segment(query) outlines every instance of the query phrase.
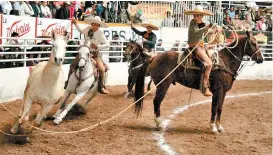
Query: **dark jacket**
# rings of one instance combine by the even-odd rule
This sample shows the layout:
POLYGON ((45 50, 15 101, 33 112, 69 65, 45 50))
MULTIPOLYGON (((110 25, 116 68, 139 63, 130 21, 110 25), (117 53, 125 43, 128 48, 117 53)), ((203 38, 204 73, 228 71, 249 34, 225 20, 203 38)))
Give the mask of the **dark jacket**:
POLYGON ((61 8, 56 11, 56 17, 54 18, 59 19, 68 19, 70 16, 70 9, 69 11, 68 7, 66 7, 62 6, 61 8))
MULTIPOLYGON (((146 48, 150 49, 155 48, 156 41, 157 39, 156 35, 152 32, 151 32, 148 37, 147 39, 146 37, 147 40, 148 41, 143 43, 143 47, 146 48)), ((148 32, 146 31, 142 31, 142 32, 137 30, 136 28, 132 27, 130 28, 137 34, 143 37, 144 39, 144 35, 148 32)))
POLYGON ((34 12, 34 13, 33 17, 43 17, 42 11, 41 10, 40 5, 36 5, 35 3, 32 3, 30 4, 34 12), (40 12, 40 13, 39 14, 39 12, 40 12))

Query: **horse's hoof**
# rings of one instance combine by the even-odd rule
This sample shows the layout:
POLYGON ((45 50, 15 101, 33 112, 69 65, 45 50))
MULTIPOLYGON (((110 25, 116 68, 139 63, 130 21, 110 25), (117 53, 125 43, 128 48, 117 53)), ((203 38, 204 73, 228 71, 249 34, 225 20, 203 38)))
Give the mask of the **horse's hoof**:
POLYGON ((210 128, 212 133, 214 134, 218 134, 219 133, 217 128, 216 127, 215 123, 211 123, 213 124, 210 124, 210 128))
POLYGON ((14 127, 9 131, 13 134, 17 134, 18 132, 18 128, 14 128, 14 127))
POLYGON ((217 127, 219 133, 224 133, 225 132, 224 128, 220 125, 218 126, 217 127))
POLYGON ((62 120, 58 118, 55 118, 53 121, 53 122, 55 125, 59 125, 60 124, 62 120))

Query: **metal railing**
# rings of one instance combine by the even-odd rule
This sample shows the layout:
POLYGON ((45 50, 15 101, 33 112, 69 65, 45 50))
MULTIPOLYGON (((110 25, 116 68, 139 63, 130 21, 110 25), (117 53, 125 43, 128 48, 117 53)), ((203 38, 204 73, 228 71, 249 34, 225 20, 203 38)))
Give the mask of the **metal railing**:
MULTIPOLYGON (((29 47, 53 47, 50 45, 27 45, 27 40, 35 40, 32 38, 30 39, 22 39, 24 40, 24 44, 18 45, 0 45, 0 47, 4 48, 9 47, 19 47, 24 50, 20 52, 0 52, 0 65, 1 63, 12 62, 19 62, 24 65, 19 66, 22 67, 26 67, 27 65, 27 61, 32 61, 37 60, 35 61, 48 60, 49 58, 50 57, 38 58, 28 58, 27 55, 32 54, 49 54, 52 52, 50 51, 27 51, 28 46, 29 47), (1 58, 5 55, 17 55, 17 56, 14 60, 14 58, 10 59, 3 59, 1 58), (21 55, 21 57, 17 57, 20 55, 21 55)), ((119 63, 120 62, 124 62, 121 60, 125 57, 124 56, 123 54, 126 47, 124 43, 128 42, 129 41, 115 40, 109 40, 109 42, 119 42, 119 45, 111 45, 110 48, 118 48, 121 50, 119 51, 111 50, 107 50, 101 51, 102 59, 107 62, 109 58, 120 59, 119 63), (110 53, 115 53, 119 55, 117 56, 109 56, 110 53)), ((171 49, 172 48, 176 48, 180 51, 188 47, 186 45, 185 43, 180 43, 177 46, 178 42, 159 42, 163 44, 159 47, 157 42, 156 47, 156 53, 158 53, 166 51, 171 49), (160 51, 159 48, 164 48, 164 51, 160 51)), ((265 61, 272 61, 273 59, 273 49, 272 51, 273 45, 271 44, 263 44, 259 45, 265 59, 265 61)), ((65 60, 70 60, 75 58, 70 56, 65 56, 65 60)), ((81 45, 69 45, 66 47, 78 47, 81 45)), ((78 51, 68 51, 65 53, 78 53, 78 51)), ((75 41, 81 41, 83 40, 78 40, 72 39, 75 41)), ((38 38, 42 41, 44 39, 38 38)))

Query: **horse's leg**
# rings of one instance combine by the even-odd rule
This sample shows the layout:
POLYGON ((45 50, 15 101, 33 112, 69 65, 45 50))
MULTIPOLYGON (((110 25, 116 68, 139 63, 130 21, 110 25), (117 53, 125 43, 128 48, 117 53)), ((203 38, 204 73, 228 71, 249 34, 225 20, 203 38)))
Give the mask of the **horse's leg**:
POLYGON ((223 92, 223 94, 221 96, 221 101, 220 101, 218 106, 217 109, 217 111, 216 124, 218 131, 218 132, 223 133, 224 131, 224 129, 220 123, 221 114, 222 112, 222 108, 224 101, 226 93, 227 92, 223 92))
POLYGON ((67 115, 68 111, 70 111, 70 110, 77 102, 81 100, 88 91, 88 90, 85 91, 77 93, 75 98, 73 99, 71 103, 67 105, 63 111, 62 111, 60 115, 56 117, 53 121, 55 124, 60 124, 63 118, 67 115))
POLYGON ((214 133, 218 133, 218 131, 215 123, 215 119, 218 107, 222 101, 223 91, 222 89, 217 89, 219 90, 215 90, 213 93, 212 101, 211 114, 211 119, 210 123, 211 131, 214 133))
POLYGON ((136 82, 137 74, 134 73, 133 75, 132 71, 130 74, 129 72, 128 81, 128 85, 127 83, 128 92, 123 96, 126 98, 127 98, 132 94, 132 90, 136 82))
POLYGON ((151 90, 151 86, 152 80, 151 78, 148 84, 147 91, 150 91, 151 90))
POLYGON ((167 79, 159 85, 156 90, 156 95, 153 101, 154 105, 155 120, 157 129, 159 129, 163 126, 161 126, 161 121, 162 121, 160 117, 160 109, 161 103, 163 100, 171 83, 172 80, 167 79))
POLYGON ((19 127, 23 122, 23 121, 28 114, 30 110, 32 104, 32 100, 28 97, 27 97, 23 105, 23 111, 21 116, 19 120, 17 121, 16 122, 12 129, 11 128, 11 132, 15 134, 16 133, 18 132, 19 127))
POLYGON ((43 120, 46 116, 47 114, 52 108, 55 103, 48 103, 44 105, 43 105, 41 110, 37 116, 36 117, 35 122, 37 126, 41 126, 43 120))
POLYGON ((61 104, 61 105, 58 110, 53 116, 54 118, 58 117, 61 112, 63 111, 65 107, 65 103, 66 103, 68 99, 71 94, 69 91, 65 90, 62 103, 61 104))
POLYGON ((84 105, 85 108, 93 98, 97 95, 98 91, 97 92, 98 88, 98 83, 97 81, 95 85, 91 90, 91 94, 87 100, 84 105))

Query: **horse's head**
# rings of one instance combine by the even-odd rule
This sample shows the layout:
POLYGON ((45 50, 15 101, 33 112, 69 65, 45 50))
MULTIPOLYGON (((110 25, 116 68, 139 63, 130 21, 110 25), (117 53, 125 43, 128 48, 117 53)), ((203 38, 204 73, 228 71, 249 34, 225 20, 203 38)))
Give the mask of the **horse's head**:
POLYGON ((251 32, 247 31, 246 32, 246 36, 247 34, 246 41, 244 47, 244 53, 249 56, 250 56, 252 60, 253 60, 257 63, 262 63, 263 61, 263 57, 258 45, 257 41, 256 40, 253 36, 251 32))
POLYGON ((65 36, 57 36, 54 32, 53 30, 51 34, 52 42, 52 50, 51 57, 56 65, 61 65, 63 63, 65 56, 66 49, 67 45, 68 37, 69 39, 69 34, 68 34, 65 36))
POLYGON ((142 49, 141 45, 139 45, 136 41, 130 40, 130 41, 127 45, 126 49, 125 50, 125 54, 128 55, 133 55, 138 54, 142 51, 144 50, 142 49))
POLYGON ((78 65, 80 69, 84 68, 86 65, 89 60, 90 62, 90 55, 88 46, 81 46, 79 50, 79 60, 78 65))

